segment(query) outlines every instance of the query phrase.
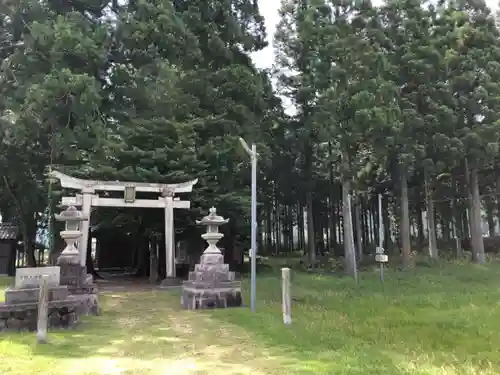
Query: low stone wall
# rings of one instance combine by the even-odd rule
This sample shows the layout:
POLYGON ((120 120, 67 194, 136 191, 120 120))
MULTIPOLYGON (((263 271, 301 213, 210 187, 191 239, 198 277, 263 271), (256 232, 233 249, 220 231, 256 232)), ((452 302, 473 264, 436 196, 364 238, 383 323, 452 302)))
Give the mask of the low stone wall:
MULTIPOLYGON (((24 330, 35 331, 37 327, 38 311, 38 303, 26 303, 13 305, 0 304, 0 331, 17 331, 24 330)), ((50 301, 48 307, 48 328, 70 328, 77 324, 79 316, 78 311, 81 305, 81 301, 73 299, 58 301, 50 301)))

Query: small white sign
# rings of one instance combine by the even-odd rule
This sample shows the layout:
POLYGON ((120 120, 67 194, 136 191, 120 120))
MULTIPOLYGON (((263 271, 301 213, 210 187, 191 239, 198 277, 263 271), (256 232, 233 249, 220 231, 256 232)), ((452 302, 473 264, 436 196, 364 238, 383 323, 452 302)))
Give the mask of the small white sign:
POLYGON ((380 263, 384 263, 388 262, 388 255, 382 254, 378 254, 375 256, 375 260, 380 263))
POLYGON ((50 267, 42 267, 24 268, 20 268, 16 269, 15 286, 16 289, 28 288, 33 287, 39 287, 42 281, 42 276, 45 275, 49 276, 48 282, 49 286, 56 286, 60 285, 60 266, 52 266, 50 267))

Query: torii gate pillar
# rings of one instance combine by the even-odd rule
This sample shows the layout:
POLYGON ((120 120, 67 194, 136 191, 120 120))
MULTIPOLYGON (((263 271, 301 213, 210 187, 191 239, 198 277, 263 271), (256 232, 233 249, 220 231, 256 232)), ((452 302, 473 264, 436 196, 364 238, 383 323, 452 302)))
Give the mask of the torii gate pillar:
POLYGON ((81 223, 81 227, 82 235, 78 244, 78 248, 80 255, 80 262, 81 266, 86 266, 87 254, 87 250, 89 235, 90 224, 90 220, 92 205, 92 197, 95 192, 95 189, 91 187, 85 187, 81 190, 82 196, 82 206, 81 210, 84 217, 89 218, 81 223))
POLYGON ((179 283, 176 279, 175 257, 174 240, 174 220, 173 216, 174 202, 173 200, 175 191, 167 186, 166 185, 162 192, 162 196, 165 201, 165 211, 164 209, 165 217, 165 237, 166 259, 166 278, 162 282, 162 286, 166 287, 175 285, 179 285, 179 283))

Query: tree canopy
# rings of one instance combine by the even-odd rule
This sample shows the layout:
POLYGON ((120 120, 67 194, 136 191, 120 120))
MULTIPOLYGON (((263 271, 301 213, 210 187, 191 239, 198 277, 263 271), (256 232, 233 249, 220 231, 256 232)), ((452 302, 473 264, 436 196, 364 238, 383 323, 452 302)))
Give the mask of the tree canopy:
MULTIPOLYGON (((320 254, 344 255, 346 272, 354 276, 362 257, 380 245, 399 256, 405 269, 412 264, 412 253, 427 242, 429 256, 436 259, 455 234, 460 239, 471 238, 473 261, 485 262, 481 216, 486 216, 490 234, 494 236, 500 217, 500 180, 496 166, 500 133, 500 28, 490 9, 481 1, 443 1, 387 0, 377 7, 368 1, 282 0, 274 45, 275 59, 273 71, 259 71, 252 62, 251 53, 266 48, 268 36, 256 0, 125 1, 83 0, 69 2, 50 0, 22 0, 0 4, 0 161, 0 211, 4 221, 15 221, 21 226, 26 250, 30 251, 38 229, 50 223, 61 193, 55 182, 46 178, 48 170, 57 168, 77 177, 116 180, 173 183, 198 178, 200 182, 190 197, 193 209, 176 217, 178 230, 190 238, 195 220, 212 205, 230 219, 226 248, 249 247, 250 178, 248 158, 238 143, 239 136, 257 144, 259 152, 259 251, 273 253, 302 249, 313 266, 320 254), (294 104, 294 114, 286 113, 281 101, 285 98, 294 104), (378 194, 383 195, 381 216, 378 207, 378 194), (384 244, 378 234, 383 226, 384 244)), ((123 230, 154 231, 161 229, 161 215, 130 211, 99 212, 92 220, 111 227, 121 223, 123 230)))

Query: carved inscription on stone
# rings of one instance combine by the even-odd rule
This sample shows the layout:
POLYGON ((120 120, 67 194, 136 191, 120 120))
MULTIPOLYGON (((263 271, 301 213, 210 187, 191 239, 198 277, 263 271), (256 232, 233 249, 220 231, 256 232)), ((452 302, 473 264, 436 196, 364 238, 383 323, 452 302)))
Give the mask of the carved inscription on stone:
POLYGON ((32 288, 39 287, 41 283, 43 274, 49 276, 48 280, 49 286, 58 286, 60 283, 60 267, 56 266, 51 267, 22 268, 16 269, 15 286, 16 289, 28 288, 32 288))

